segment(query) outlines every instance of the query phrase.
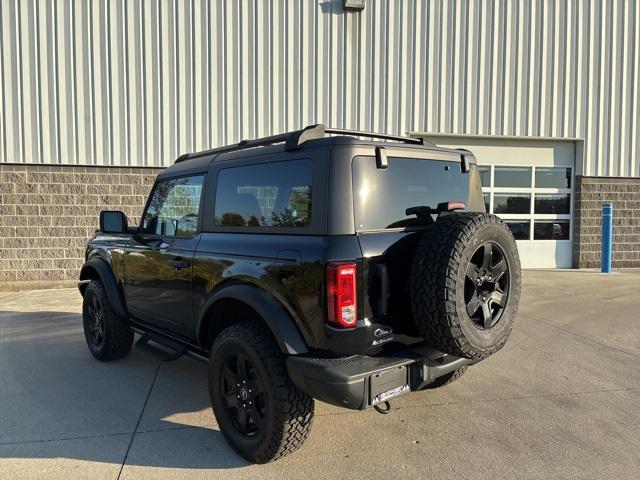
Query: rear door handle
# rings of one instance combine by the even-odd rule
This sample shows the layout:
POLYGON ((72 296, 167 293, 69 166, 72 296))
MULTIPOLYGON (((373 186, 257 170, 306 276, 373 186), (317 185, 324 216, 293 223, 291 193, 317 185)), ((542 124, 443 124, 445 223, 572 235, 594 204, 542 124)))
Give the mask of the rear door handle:
POLYGON ((183 260, 179 257, 176 258, 168 260, 168 264, 178 270, 186 268, 190 265, 188 261, 183 260))

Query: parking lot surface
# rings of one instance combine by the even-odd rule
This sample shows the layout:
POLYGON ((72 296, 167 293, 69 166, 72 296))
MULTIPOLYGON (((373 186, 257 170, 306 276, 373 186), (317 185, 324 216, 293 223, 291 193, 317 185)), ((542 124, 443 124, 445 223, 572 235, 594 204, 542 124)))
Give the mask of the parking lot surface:
POLYGON ((161 479, 166 478, 251 479, 378 478, 490 479, 529 478, 639 479, 640 471, 640 272, 632 270, 605 275, 589 271, 524 271, 522 305, 511 337, 503 351, 470 369, 458 382, 444 388, 408 394, 393 401, 393 413, 383 416, 373 411, 355 412, 317 403, 313 431, 305 446, 294 454, 270 465, 250 465, 230 449, 219 432, 208 400, 206 365, 187 358, 163 364, 136 350, 124 360, 106 364, 94 360, 85 345, 80 316, 81 299, 76 289, 47 290, 0 294, 0 479, 21 478, 161 479))

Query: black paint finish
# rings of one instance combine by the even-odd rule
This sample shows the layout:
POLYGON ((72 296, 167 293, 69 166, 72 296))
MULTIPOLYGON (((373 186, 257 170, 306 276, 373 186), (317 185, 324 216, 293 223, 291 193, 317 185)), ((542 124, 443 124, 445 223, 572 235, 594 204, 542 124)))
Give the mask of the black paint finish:
MULTIPOLYGON (((396 228, 355 234, 351 160, 357 156, 370 156, 375 163, 375 149, 383 145, 389 156, 406 156, 427 161, 431 159, 459 162, 463 154, 458 151, 418 145, 402 145, 358 140, 350 137, 333 137, 310 141, 300 150, 287 151, 280 145, 203 156, 181 162, 161 173, 158 180, 206 174, 206 184, 202 195, 197 232, 193 237, 176 237, 140 233, 134 226, 121 234, 96 233, 87 246, 87 260, 103 261, 113 273, 111 290, 129 317, 205 350, 209 349, 210 315, 218 302, 226 298, 241 301, 254 310, 270 317, 267 322, 284 352, 291 354, 324 351, 323 355, 368 354, 388 345, 420 341, 412 327, 406 289, 410 263, 418 241, 429 228, 396 228), (217 180, 220 170, 238 165, 265 164, 308 158, 313 162, 311 223, 303 228, 246 226, 242 228, 216 225, 213 216, 217 180), (343 330, 326 325, 326 265, 331 262, 354 262, 357 267, 358 299, 356 328, 343 330)), ((477 168, 472 168, 469 178, 471 194, 467 201, 467 210, 481 210, 483 205, 477 168)), ((82 273, 88 279, 93 271, 90 261, 82 273)))

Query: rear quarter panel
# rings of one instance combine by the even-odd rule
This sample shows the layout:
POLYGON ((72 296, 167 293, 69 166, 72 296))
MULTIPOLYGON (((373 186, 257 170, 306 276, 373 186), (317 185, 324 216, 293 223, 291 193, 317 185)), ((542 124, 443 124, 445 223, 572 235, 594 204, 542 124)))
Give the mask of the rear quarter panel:
POLYGON ((203 233, 193 263, 194 318, 198 321, 203 314, 206 303, 210 296, 225 286, 235 283, 253 284, 271 294, 284 305, 291 315, 308 345, 314 346, 324 334, 323 311, 320 298, 324 279, 324 274, 322 253, 324 250, 325 236, 222 233, 203 233))

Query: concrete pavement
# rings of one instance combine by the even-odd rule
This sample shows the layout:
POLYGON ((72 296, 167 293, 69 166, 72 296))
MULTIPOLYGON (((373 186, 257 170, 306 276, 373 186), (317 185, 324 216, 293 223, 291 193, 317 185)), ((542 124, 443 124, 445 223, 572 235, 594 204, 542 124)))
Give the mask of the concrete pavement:
POLYGON ((372 411, 354 412, 317 403, 315 424, 307 444, 295 454, 265 466, 249 465, 229 448, 219 432, 208 402, 205 365, 188 358, 164 365, 135 350, 125 360, 104 365, 93 359, 86 348, 80 322, 80 297, 75 289, 21 292, 0 295, 0 478, 90 478, 94 479, 183 478, 413 478, 464 479, 547 478, 640 479, 640 296, 640 271, 618 272, 610 275, 581 271, 526 271, 521 310, 508 345, 494 357, 471 368, 459 382, 444 388, 409 394, 394 401, 394 412, 384 417, 372 411))

